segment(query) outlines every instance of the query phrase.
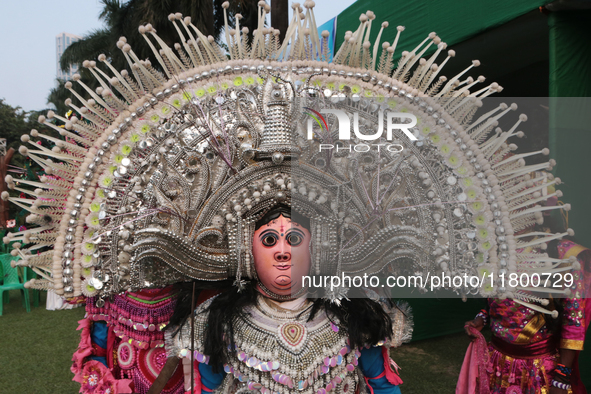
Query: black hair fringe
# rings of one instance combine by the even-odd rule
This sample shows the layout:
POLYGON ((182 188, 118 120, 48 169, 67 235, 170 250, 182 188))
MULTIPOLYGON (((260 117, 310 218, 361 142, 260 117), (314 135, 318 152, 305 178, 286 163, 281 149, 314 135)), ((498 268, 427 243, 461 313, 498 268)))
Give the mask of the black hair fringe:
POLYGON ((255 282, 250 280, 240 292, 237 287, 233 287, 217 296, 212 302, 209 307, 204 313, 208 313, 208 321, 204 341, 204 353, 210 357, 209 364, 215 373, 221 372, 222 367, 229 359, 228 351, 235 348, 233 322, 234 318, 245 314, 245 308, 255 304, 257 298, 258 292, 255 287, 255 282))
POLYGON ((217 290, 224 291, 232 287, 232 280, 219 281, 215 282, 197 280, 189 282, 180 282, 174 285, 174 291, 177 295, 177 300, 173 314, 165 330, 173 329, 173 336, 177 334, 182 326, 187 320, 191 314, 192 296, 193 283, 195 283, 195 299, 196 301, 203 290, 217 290))
POLYGON ((360 289, 350 289, 347 299, 342 299, 340 306, 328 300, 319 297, 314 301, 310 317, 310 321, 319 311, 324 310, 330 320, 334 323, 338 322, 339 328, 346 330, 349 340, 349 344, 353 348, 369 345, 374 345, 390 337, 392 332, 392 321, 389 315, 385 311, 381 304, 368 298, 366 294, 360 289))

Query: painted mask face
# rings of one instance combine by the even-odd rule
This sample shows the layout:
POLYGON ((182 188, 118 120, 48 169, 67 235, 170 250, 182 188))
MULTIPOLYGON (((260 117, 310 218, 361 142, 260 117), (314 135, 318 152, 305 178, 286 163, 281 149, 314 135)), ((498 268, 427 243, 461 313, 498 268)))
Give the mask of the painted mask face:
POLYGON ((302 276, 309 275, 310 265, 310 258, 309 245, 311 237, 309 231, 300 225, 281 215, 276 219, 272 220, 255 231, 253 239, 253 254, 255 268, 260 282, 273 293, 283 296, 290 296, 302 288, 302 276))

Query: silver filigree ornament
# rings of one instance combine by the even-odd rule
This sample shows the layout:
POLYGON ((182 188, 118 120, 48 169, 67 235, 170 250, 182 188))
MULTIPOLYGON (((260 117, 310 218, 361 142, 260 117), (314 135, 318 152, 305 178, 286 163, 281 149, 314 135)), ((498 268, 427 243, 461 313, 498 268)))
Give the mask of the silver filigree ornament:
MULTIPOLYGON (((61 152, 31 151, 31 157, 51 156, 52 160, 39 159, 51 176, 43 180, 47 187, 34 186, 39 201, 31 206, 29 221, 46 229, 38 234, 33 230, 15 234, 15 240, 31 241, 33 248, 18 249, 22 264, 36 267, 56 279, 40 279, 31 284, 73 297, 82 294, 82 245, 93 244, 92 267, 109 275, 97 295, 105 296, 124 290, 141 288, 146 283, 161 285, 189 278, 208 280, 254 277, 249 246, 253 220, 281 202, 311 219, 313 274, 400 272, 410 260, 413 272, 496 273, 500 266, 509 274, 528 264, 520 247, 525 242, 514 234, 526 231, 540 219, 539 202, 525 203, 531 193, 520 186, 527 182, 539 189, 552 182, 552 176, 529 176, 530 167, 508 154, 510 134, 493 132, 491 114, 474 118, 480 99, 498 90, 495 83, 471 93, 457 77, 445 82, 431 66, 434 58, 422 63, 412 51, 396 65, 385 50, 381 60, 364 51, 349 51, 366 44, 346 41, 329 64, 320 44, 312 39, 308 50, 294 43, 301 33, 299 24, 289 31, 292 44, 277 48, 261 37, 261 47, 230 47, 231 61, 222 56, 218 44, 181 38, 198 56, 181 61, 174 50, 158 40, 157 58, 163 58, 162 71, 130 58, 135 70, 125 76, 109 67, 112 73, 103 83, 113 82, 113 88, 87 100, 80 95, 77 119, 65 122, 53 113, 50 117, 67 124, 57 131, 68 135, 61 152), (371 141, 370 152, 356 152, 368 145, 366 136, 376 131, 382 110, 416 115, 418 123, 409 130, 416 140, 396 129, 371 141), (349 138, 341 138, 336 110, 349 114, 349 138), (95 244, 84 238, 88 228, 101 232, 100 241, 95 244), (404 148, 397 152, 376 149, 391 143, 404 148), (54 251, 36 253, 37 245, 54 246, 54 251), (332 146, 330 151, 320 149, 322 144, 332 146), (183 65, 183 72, 171 65, 183 65), (314 113, 320 124, 309 117, 314 113), (310 119, 312 136, 307 133, 310 119)), ((514 108, 503 105, 495 121, 514 108)), ((490 295, 506 293, 507 289, 492 289, 490 295)), ((304 18, 313 27, 312 12, 304 18)), ((544 238, 529 246, 539 248, 544 238)), ((545 265, 539 258, 533 268, 545 265)), ((59 127, 40 118, 49 127, 59 127)), ((421 44, 430 45, 434 37, 421 44)))

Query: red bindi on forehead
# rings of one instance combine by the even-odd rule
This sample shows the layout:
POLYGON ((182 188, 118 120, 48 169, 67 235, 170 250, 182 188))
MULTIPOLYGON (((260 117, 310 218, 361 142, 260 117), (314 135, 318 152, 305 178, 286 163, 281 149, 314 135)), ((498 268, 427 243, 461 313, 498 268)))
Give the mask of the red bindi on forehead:
POLYGON ((277 226, 279 226, 279 229, 281 233, 285 232, 287 228, 296 227, 302 228, 302 226, 296 222, 292 222, 292 220, 281 215, 277 218, 270 221, 266 224, 266 227, 277 226))

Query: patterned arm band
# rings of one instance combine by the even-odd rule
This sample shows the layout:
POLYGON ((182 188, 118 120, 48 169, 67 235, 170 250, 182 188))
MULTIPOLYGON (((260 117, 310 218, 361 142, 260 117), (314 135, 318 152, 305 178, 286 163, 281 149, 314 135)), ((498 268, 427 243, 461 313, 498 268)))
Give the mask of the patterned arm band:
POLYGON ((561 339, 560 341, 559 348, 566 349, 581 351, 583 350, 584 341, 582 340, 568 339, 561 339))
POLYGON ((552 385, 552 386, 565 390, 569 390, 571 389, 571 385, 557 381, 553 379, 551 383, 552 385))
POLYGON ((554 374, 560 375, 562 377, 569 380, 572 373, 572 368, 567 367, 563 364, 558 363, 555 369, 554 370, 554 374))
POLYGON ((486 325, 488 324, 489 316, 488 312, 484 309, 481 309, 478 314, 477 314, 475 318, 481 317, 483 319, 484 323, 484 325, 486 325))

